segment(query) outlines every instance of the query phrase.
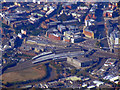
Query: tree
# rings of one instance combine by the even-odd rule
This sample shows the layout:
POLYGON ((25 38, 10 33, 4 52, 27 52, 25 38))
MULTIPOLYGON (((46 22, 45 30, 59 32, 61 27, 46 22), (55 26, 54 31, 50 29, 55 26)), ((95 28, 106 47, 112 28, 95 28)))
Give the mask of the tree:
POLYGON ((23 41, 23 39, 21 39, 18 37, 17 37, 14 43, 16 45, 14 47, 16 48, 20 47, 23 41))
POLYGON ((5 3, 6 2, 2 3, 2 7, 6 6, 9 7, 10 5, 14 5, 14 2, 9 2, 5 3))
POLYGON ((6 52, 3 56, 3 57, 7 58, 8 57, 6 52))
POLYGON ((77 4, 73 4, 71 5, 72 9, 76 9, 77 8, 77 4))
POLYGON ((3 85, 7 86, 11 86, 12 84, 8 82, 5 84, 3 85))
POLYGON ((71 73, 69 69, 66 69, 66 73, 68 74, 71 73))
POLYGON ((101 46, 101 45, 100 41, 98 41, 96 42, 96 46, 102 47, 101 46))
POLYGON ((76 72, 76 69, 72 69, 71 72, 72 75, 76 74, 77 70, 76 72))
POLYGON ((36 90, 36 88, 34 87, 32 87, 32 90, 36 90))
POLYGON ((30 33, 35 36, 36 36, 40 34, 40 30, 35 30, 30 33))
POLYGON ((82 71, 80 71, 75 74, 78 76, 82 76, 84 75, 80 72, 82 71))

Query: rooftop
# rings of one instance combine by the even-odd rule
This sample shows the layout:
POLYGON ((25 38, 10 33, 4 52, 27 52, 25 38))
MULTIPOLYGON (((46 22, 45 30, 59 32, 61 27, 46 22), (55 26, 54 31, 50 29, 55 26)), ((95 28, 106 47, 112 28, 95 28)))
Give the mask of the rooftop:
POLYGON ((81 55, 74 57, 69 57, 72 58, 75 60, 76 60, 81 63, 82 62, 88 61, 92 61, 92 59, 84 57, 85 56, 81 55))

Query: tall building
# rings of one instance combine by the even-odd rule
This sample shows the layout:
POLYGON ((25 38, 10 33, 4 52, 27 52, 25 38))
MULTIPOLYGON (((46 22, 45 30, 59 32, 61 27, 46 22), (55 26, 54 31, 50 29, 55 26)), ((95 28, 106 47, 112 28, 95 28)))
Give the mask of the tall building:
POLYGON ((114 49, 116 46, 120 46, 120 31, 114 30, 110 35, 110 42, 111 46, 113 46, 114 49))

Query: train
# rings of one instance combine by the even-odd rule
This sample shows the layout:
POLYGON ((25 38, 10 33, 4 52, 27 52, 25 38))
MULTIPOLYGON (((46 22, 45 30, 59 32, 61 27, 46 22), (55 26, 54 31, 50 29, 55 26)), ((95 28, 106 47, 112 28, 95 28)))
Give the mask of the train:
POLYGON ((50 52, 44 52, 38 55, 33 57, 32 60, 34 60, 40 57, 52 54, 51 50, 50 52))

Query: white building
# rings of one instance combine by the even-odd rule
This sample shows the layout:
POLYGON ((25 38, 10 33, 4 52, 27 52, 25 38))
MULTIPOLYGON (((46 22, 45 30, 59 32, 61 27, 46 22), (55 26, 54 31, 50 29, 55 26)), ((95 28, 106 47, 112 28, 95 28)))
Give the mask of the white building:
POLYGON ((25 35, 26 35, 26 31, 22 29, 21 28, 21 33, 25 35))
POLYGON ((88 7, 86 6, 78 6, 77 9, 80 10, 78 9, 83 10, 88 9, 88 7))
POLYGON ((36 0, 33 0, 33 3, 36 3, 36 0))
POLYGON ((20 33, 18 33, 18 37, 21 38, 22 38, 22 34, 20 33))
POLYGON ((110 37, 109 41, 110 39, 110 44, 112 48, 115 48, 115 46, 120 46, 120 31, 116 30, 114 30, 111 34, 110 32, 110 37))
POLYGON ((120 76, 116 76, 112 78, 109 80, 113 82, 116 80, 119 80, 120 78, 120 76))
POLYGON ((87 88, 89 89, 97 87, 94 85, 89 86, 87 88))
POLYGON ((84 83, 82 86, 83 87, 87 87, 87 84, 84 83))
POLYGON ((37 1, 38 4, 40 4, 40 1, 37 1))
POLYGON ((45 14, 48 15, 54 11, 54 9, 51 9, 45 14))
POLYGON ((48 11, 48 6, 46 4, 43 8, 43 10, 48 11))
POLYGON ((96 80, 92 82, 95 84, 96 84, 97 87, 99 87, 99 86, 104 84, 105 83, 97 80, 96 80))
POLYGON ((95 20, 93 19, 89 19, 91 20, 85 20, 85 26, 88 26, 95 25, 95 20))

